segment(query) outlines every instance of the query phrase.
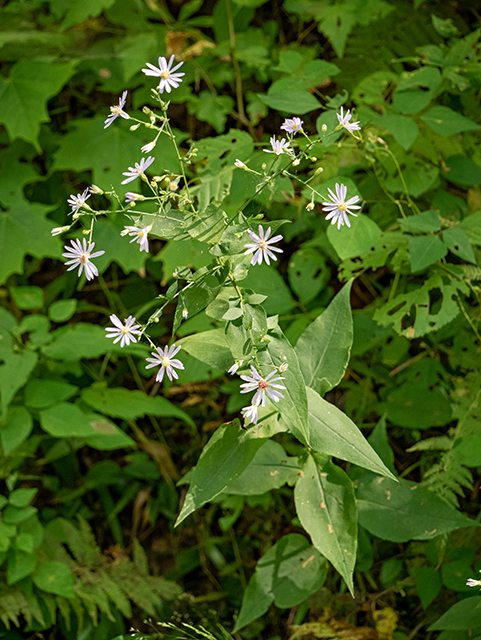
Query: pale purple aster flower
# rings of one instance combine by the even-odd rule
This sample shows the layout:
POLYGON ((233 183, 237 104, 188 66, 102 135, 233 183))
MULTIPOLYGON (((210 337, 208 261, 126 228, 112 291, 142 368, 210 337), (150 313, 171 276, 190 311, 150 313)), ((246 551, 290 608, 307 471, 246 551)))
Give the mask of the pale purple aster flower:
POLYGON ((69 215, 77 213, 82 206, 90 196, 89 188, 86 188, 82 194, 77 194, 77 196, 72 195, 67 199, 67 203, 72 207, 72 209, 69 214, 69 215))
POLYGON ((285 396, 275 389, 286 389, 286 387, 279 384, 275 384, 277 380, 282 380, 285 378, 281 376, 273 378, 273 376, 277 373, 277 369, 273 371, 264 378, 260 374, 255 368, 255 367, 251 365, 251 376, 241 375, 241 379, 247 381, 243 384, 241 384, 241 393, 248 393, 252 391, 256 391, 252 399, 252 405, 261 405, 264 407, 266 403, 266 393, 273 402, 277 402, 285 396))
POLYGON ((90 193, 93 194, 101 195, 105 192, 97 186, 93 184, 89 188, 90 193))
POLYGON ((328 189, 329 197, 333 202, 323 202, 323 211, 329 212, 325 219, 328 220, 332 218, 331 224, 338 223, 338 229, 345 224, 349 227, 351 226, 348 215, 349 214, 357 218, 357 214, 349 209, 361 209, 361 206, 353 204, 359 201, 359 196, 355 196, 346 201, 347 187, 342 184, 340 185, 336 183, 335 187, 336 191, 336 195, 335 196, 331 189, 328 189))
POLYGON ((178 379, 178 375, 175 370, 175 368, 183 370, 184 366, 180 360, 173 358, 181 348, 181 346, 176 347, 174 343, 171 347, 165 346, 164 350, 157 347, 156 352, 151 352, 152 358, 145 358, 149 364, 145 367, 148 369, 157 366, 161 366, 156 377, 156 382, 162 382, 165 372, 171 382, 173 378, 178 379))
POLYGON ((139 194, 132 192, 126 192, 125 197, 125 201, 128 203, 142 199, 144 197, 139 194))
POLYGON ((142 224, 141 226, 125 226, 123 231, 121 233, 122 236, 128 235, 132 237, 129 243, 135 242, 139 243, 140 247, 140 251, 149 251, 148 237, 148 233, 149 233, 153 225, 146 225, 142 224))
POLYGON ((91 280, 98 275, 98 269, 91 261, 91 259, 103 255, 106 251, 99 251, 92 253, 96 243, 91 243, 87 246, 85 238, 82 239, 82 245, 78 239, 71 240, 72 247, 65 246, 66 253, 63 253, 62 256, 71 259, 66 262, 66 265, 72 265, 66 270, 68 271, 72 270, 79 266, 78 276, 80 277, 84 269, 87 280, 91 280))
POLYGON ((272 150, 264 149, 264 151, 268 153, 272 153, 278 155, 290 152, 293 150, 289 146, 289 141, 286 139, 276 140, 275 136, 270 137, 270 143, 272 147, 272 150))
POLYGON ((239 365, 236 361, 228 370, 227 373, 231 375, 235 375, 239 367, 239 365))
POLYGON ((120 341, 120 346, 124 347, 125 345, 129 346, 130 342, 136 343, 137 341, 134 335, 141 336, 140 325, 134 325, 136 319, 131 315, 126 319, 124 321, 124 325, 121 321, 115 314, 111 314, 110 320, 115 327, 108 327, 104 330, 109 333, 105 336, 109 338, 114 338, 113 345, 120 341))
POLYGON ((253 404, 243 408, 242 407, 241 412, 245 421, 246 426, 251 423, 256 425, 258 420, 258 405, 253 404))
POLYGON ((300 118, 296 117, 290 119, 286 119, 280 128, 285 131, 289 133, 295 134, 301 130, 303 122, 300 118))
POLYGON ((269 257, 276 261, 277 257, 272 252, 282 253, 284 251, 271 245, 283 239, 283 235, 278 235, 268 240, 271 232, 270 226, 265 233, 263 228, 260 224, 258 229, 259 233, 258 235, 249 229, 248 232, 252 243, 244 244, 244 248, 246 248, 245 255, 252 253, 254 253, 251 262, 252 265, 261 264, 263 259, 269 266, 270 264, 269 257))
POLYGON ((339 125, 346 129, 351 133, 356 130, 360 130, 361 128, 359 124, 359 121, 350 123, 352 116, 349 109, 344 116, 343 106, 341 108, 340 114, 336 114, 339 122, 339 125))
POLYGON ((127 91, 124 91, 120 99, 119 100, 119 104, 114 106, 110 107, 111 114, 106 118, 104 129, 110 126, 115 119, 119 116, 125 119, 130 119, 130 117, 127 113, 123 111, 123 107, 125 106, 127 91))
POLYGON ((159 66, 158 68, 149 63, 146 63, 147 69, 142 69, 143 73, 148 76, 160 77, 161 79, 159 85, 159 92, 163 93, 164 89, 169 93, 171 92, 171 88, 177 88, 182 81, 182 77, 186 73, 173 73, 183 65, 182 61, 172 69, 172 65, 175 56, 173 54, 170 58, 168 64, 165 57, 158 57, 159 66))
POLYGON ((128 167, 128 171, 121 174, 128 177, 121 182, 122 186, 134 180, 142 174, 144 174, 146 170, 154 161, 156 157, 149 157, 146 159, 142 158, 140 163, 135 163, 135 167, 128 167))
POLYGON ((466 586, 471 587, 481 586, 481 581, 471 578, 469 578, 466 583, 466 586))
POLYGON ((153 141, 141 147, 141 152, 144 153, 148 153, 152 151, 156 145, 156 141, 153 141))
POLYGON ((288 366, 289 366, 287 362, 285 362, 281 364, 278 369, 279 373, 282 373, 288 370, 288 366))

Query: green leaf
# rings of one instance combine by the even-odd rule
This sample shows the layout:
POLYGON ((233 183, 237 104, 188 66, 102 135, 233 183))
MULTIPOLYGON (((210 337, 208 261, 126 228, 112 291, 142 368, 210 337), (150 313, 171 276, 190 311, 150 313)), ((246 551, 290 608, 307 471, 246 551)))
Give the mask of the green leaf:
POLYGON ((31 433, 33 426, 33 420, 31 414, 23 407, 13 406, 9 408, 7 418, 5 423, 0 430, 0 440, 4 455, 7 456, 25 441, 31 433))
POLYGON ((73 587, 73 577, 70 568, 62 562, 53 561, 51 562, 44 562, 39 565, 35 571, 32 577, 34 584, 43 591, 67 598, 75 598, 73 587))
POLYGON ((344 374, 349 361, 353 337, 353 328, 350 302, 351 280, 343 288, 331 302, 326 310, 311 323, 299 338, 295 349, 304 378, 306 386, 310 387, 322 395, 339 384, 344 374))
POLYGON ((188 414, 161 396, 148 396, 140 390, 130 390, 123 388, 108 389, 104 383, 96 383, 82 391, 82 400, 98 411, 110 417, 116 417, 128 420, 132 420, 147 415, 178 418, 194 427, 194 423, 188 414))
POLYGON ((23 265, 24 257, 28 254, 38 258, 48 257, 59 258, 61 254, 60 244, 57 239, 51 236, 51 229, 56 225, 51 221, 45 219, 46 212, 52 208, 37 204, 32 204, 20 198, 7 211, 3 211, 0 217, 0 254, 3 258, 0 262, 0 284, 4 283, 12 273, 23 273, 23 265), (22 242, 18 242, 18 238, 22 238, 22 242))
POLYGON ((289 288, 284 281, 281 275, 271 266, 263 264, 251 267, 247 276, 242 283, 244 287, 252 289, 256 292, 267 296, 267 299, 263 305, 267 314, 271 315, 278 314, 282 315, 287 313, 297 305, 291 295, 289 288))
POLYGON ((5 419, 8 406, 19 389, 25 384, 36 365, 38 360, 37 354, 32 351, 24 351, 18 354, 9 351, 2 354, 2 358, 3 362, 0 366, 0 402, 2 409, 2 414, 5 419))
POLYGON ((234 633, 263 615, 273 601, 278 608, 289 608, 299 605, 322 587, 327 575, 327 567, 323 558, 304 536, 297 534, 289 534, 284 536, 259 559, 254 573, 244 593, 241 610, 234 629, 234 633))
POLYGON ((381 230, 377 224, 367 216, 359 214, 359 217, 350 219, 351 224, 350 228, 345 225, 339 229, 335 226, 331 224, 327 230, 327 237, 341 259, 352 258, 369 251, 381 234, 381 230))
POLYGON ((331 275, 324 258, 320 252, 313 248, 301 248, 291 256, 288 267, 288 274, 290 286, 301 302, 305 304, 314 299, 325 287, 331 275))
POLYGON ((265 443, 264 439, 257 437, 252 437, 250 433, 241 430, 237 420, 235 423, 224 425, 218 429, 204 449, 195 468, 189 475, 190 487, 185 499, 184 504, 175 524, 177 526, 194 511, 220 494, 245 470, 254 457, 258 449, 265 443))
POLYGON ((304 474, 300 476, 295 486, 294 495, 297 513, 302 525, 310 535, 315 547, 328 559, 344 579, 351 593, 355 590, 352 578, 356 559, 357 539, 357 508, 351 480, 344 471, 330 462, 325 462, 326 458, 317 454, 310 455, 303 469, 304 474))
POLYGON ((436 211, 426 211, 419 214, 399 219, 400 224, 402 231, 408 231, 431 232, 439 231, 441 228, 440 218, 436 211))
POLYGON ((457 441, 454 448, 454 452, 460 456, 464 465, 470 467, 474 467, 481 466, 481 435, 474 434, 457 441))
POLYGON ((359 523, 372 534, 384 540, 395 542, 406 542, 412 539, 421 540, 429 540, 435 537, 463 527, 474 526, 478 523, 469 519, 457 512, 455 508, 448 504, 424 486, 401 479, 397 482, 387 478, 378 478, 359 485, 357 493, 358 497, 359 523))
POLYGON ((194 114, 199 120, 209 123, 219 133, 224 133, 228 115, 232 112, 235 102, 230 96, 215 95, 210 91, 205 90, 200 92, 199 96, 193 96, 187 104, 188 108, 190 114, 194 114))
POLYGON ((37 513, 37 509, 35 507, 29 506, 21 508, 18 508, 12 505, 8 505, 5 509, 3 513, 4 518, 4 522, 10 524, 19 524, 24 522, 32 516, 37 513))
POLYGON ((62 402, 50 408, 40 412, 40 422, 41 426, 46 432, 55 437, 63 438, 76 437, 86 437, 95 435, 95 431, 91 425, 85 413, 76 405, 70 403, 62 402))
POLYGON ((460 223, 459 226, 466 234, 471 244, 473 244, 477 246, 481 246, 481 212, 477 212, 463 218, 460 223))
POLYGON ((35 286, 23 286, 17 287, 11 286, 10 290, 13 300, 19 309, 25 310, 32 309, 37 309, 42 307, 44 303, 43 289, 35 286))
POLYGON ((481 126, 475 123, 449 108, 445 106, 435 106, 420 117, 425 122, 437 133, 444 135, 450 135, 469 130, 480 130, 481 126))
POLYGON ((58 64, 37 60, 20 60, 10 69, 9 78, 0 77, 0 122, 4 124, 12 140, 19 137, 33 144, 39 153, 41 151, 37 139, 41 123, 50 121, 46 108, 47 100, 56 95, 74 73, 78 62, 74 61, 66 64, 58 64))
POLYGON ((43 409, 68 399, 74 395, 78 391, 78 387, 64 382, 45 379, 39 379, 35 380, 31 380, 25 388, 24 395, 24 399, 26 406, 35 409, 43 409))
POLYGON ((97 221, 95 225, 95 233, 94 237, 97 249, 109 248, 105 254, 95 259, 95 263, 101 274, 112 262, 116 262, 126 274, 132 271, 138 271, 142 269, 148 256, 148 252, 141 252, 138 244, 129 242, 129 238, 119 235, 126 225, 130 225, 133 223, 122 215, 109 215, 107 220, 105 215, 97 221))
POLYGON ((30 489, 19 489, 15 490, 10 494, 9 499, 9 503, 14 506, 21 508, 28 506, 38 492, 38 489, 32 488, 30 489))
POLYGON ((48 317, 54 322, 59 323, 68 321, 74 314, 77 308, 77 299, 67 299, 55 301, 51 304, 48 309, 48 317))
POLYGON ((394 454, 392 449, 389 444, 387 432, 386 420, 385 416, 382 416, 368 438, 368 442, 392 474, 395 476, 396 472, 394 464, 394 454))
POLYGON ((439 593, 442 587, 441 580, 439 573, 434 567, 421 567, 415 571, 415 581, 421 603, 423 608, 426 609, 436 597, 439 593))
POLYGON ((345 460, 381 475, 390 475, 389 471, 377 454, 364 437, 356 425, 339 409, 319 396, 314 390, 307 388, 309 409, 310 444, 313 450, 321 453, 345 460))
POLYGON ((409 257, 412 273, 417 272, 422 270, 444 257, 447 253, 447 247, 438 236, 431 235, 427 236, 414 237, 409 240, 409 257))
POLYGON ((404 72, 393 95, 393 106, 403 114, 415 113, 422 110, 431 102, 435 91, 441 83, 442 79, 441 75, 438 69, 434 67, 423 67, 413 72, 404 72))
POLYGON ((297 479, 300 469, 296 458, 288 456, 280 444, 269 439, 255 455, 252 461, 245 470, 238 478, 228 485, 224 492, 228 494, 239 495, 261 495, 273 489, 277 489, 287 483, 293 485, 297 479))
POLYGON ((443 233, 443 239, 445 244, 451 252, 463 259, 476 265, 476 259, 469 239, 465 232, 460 227, 452 227, 454 228, 446 229, 443 233))
POLYGON ((448 156, 445 162, 445 175, 446 179, 452 182, 463 185, 477 185, 481 184, 481 167, 466 156, 461 154, 448 156))
POLYGON ((433 624, 428 629, 428 631, 445 630, 459 631, 472 629, 481 627, 481 596, 473 596, 462 600, 451 607, 433 624))
POLYGON ((70 5, 68 12, 61 26, 61 30, 64 30, 85 20, 90 17, 95 17, 102 13, 103 10, 109 8, 114 4, 115 0, 74 0, 70 5))
POLYGON ((227 343, 224 329, 216 329, 191 335, 181 339, 177 344, 181 344, 189 354, 213 367, 226 370, 233 364, 233 358, 227 343))
POLYGON ((37 562, 37 557, 35 553, 26 553, 17 549, 14 555, 10 556, 7 566, 7 585, 13 585, 34 572, 37 562))
POLYGON ((271 108, 279 111, 294 115, 301 115, 322 108, 319 102, 309 91, 277 91, 273 92, 269 91, 267 95, 263 94, 257 94, 258 98, 265 104, 271 108))
POLYGON ((416 139, 419 132, 418 128, 413 119, 406 116, 396 115, 387 115, 381 119, 381 123, 393 136, 398 143, 406 150, 410 148, 416 139))
POLYGON ((84 439, 87 445, 99 450, 112 450, 127 447, 136 447, 136 442, 120 429, 112 422, 104 418, 98 417, 92 419, 89 415, 90 424, 94 430, 95 434, 84 439))
POLYGON ((434 28, 438 34, 446 38, 454 36, 458 33, 458 29, 453 23, 452 19, 442 19, 438 17, 433 14, 431 14, 432 23, 434 28))
POLYGON ((15 542, 16 548, 29 554, 33 553, 34 547, 34 541, 32 535, 25 533, 21 533, 16 537, 15 542))

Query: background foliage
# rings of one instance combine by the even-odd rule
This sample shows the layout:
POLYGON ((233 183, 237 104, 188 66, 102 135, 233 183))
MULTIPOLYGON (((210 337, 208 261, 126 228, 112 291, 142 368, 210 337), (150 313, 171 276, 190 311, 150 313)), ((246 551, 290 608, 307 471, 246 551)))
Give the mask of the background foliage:
MULTIPOLYGON (((481 460, 479 294, 481 153, 479 148, 481 64, 479 17, 470 2, 451 4, 414 1, 221 0, 160 3, 156 0, 18 0, 1 6, 0 150, 0 379, 1 427, 0 616, 2 637, 126 638, 131 627, 157 638, 156 621, 190 624, 179 632, 160 629, 173 637, 210 637, 274 638, 331 637, 462 640, 481 636, 481 599, 465 583, 480 569, 477 501, 481 460), (221 298, 180 325, 171 302, 150 334, 166 344, 174 326, 188 354, 179 384, 160 389, 142 363, 150 350, 143 344, 131 345, 127 353, 105 339, 104 325, 112 312, 147 319, 169 287, 179 264, 198 270, 209 264, 207 238, 154 241, 149 255, 119 236, 126 219, 117 213, 96 223, 95 243, 109 249, 97 262, 101 276, 86 285, 61 264, 62 242, 50 229, 69 223, 67 197, 94 183, 109 190, 150 139, 144 129, 129 133, 125 120, 102 129, 109 106, 128 88, 128 113, 155 106, 140 68, 164 54, 184 60, 184 83, 170 95, 169 117, 185 153, 193 140, 198 152, 189 172, 200 209, 217 204, 232 217, 256 187, 251 175, 233 168, 237 157, 257 170, 267 158, 262 151, 285 117, 302 116, 305 130, 314 137, 326 125, 331 135, 315 146, 297 174, 322 193, 340 181, 363 199, 363 215, 339 230, 326 223, 316 195, 314 210, 306 209, 312 193, 284 174, 254 199, 245 212, 283 220, 284 258, 277 269, 263 265, 251 270, 241 284, 267 297, 263 304, 295 349, 306 384, 312 433, 324 434, 310 453, 277 424, 267 423, 269 441, 250 440, 235 421, 244 402, 218 342, 207 343, 198 335, 218 328, 230 304, 221 298), (363 130, 362 142, 334 131, 340 106, 354 108, 363 130), (209 463, 209 449, 245 461, 223 477, 209 463), (339 350, 340 369, 329 370, 334 350, 319 369, 315 344, 339 350), (331 563, 319 523, 334 528, 337 547, 331 563), (186 502, 187 484, 206 486, 204 493, 186 502), (370 449, 345 414, 368 436, 370 449), (343 429, 353 429, 342 443, 335 439, 343 429), (325 429, 330 420, 339 426, 333 436, 325 429), (340 339, 328 338, 334 325, 340 339)), ((162 141, 153 171, 179 173, 174 145, 162 141)), ((98 206, 109 206, 107 197, 96 196, 98 206)))

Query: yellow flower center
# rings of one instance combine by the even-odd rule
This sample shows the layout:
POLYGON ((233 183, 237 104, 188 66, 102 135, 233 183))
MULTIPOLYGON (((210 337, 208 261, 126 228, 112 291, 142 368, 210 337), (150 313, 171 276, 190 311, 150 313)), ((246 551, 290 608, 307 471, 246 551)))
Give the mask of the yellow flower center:
POLYGON ((170 74, 169 70, 165 70, 161 72, 160 77, 164 79, 168 79, 169 78, 171 74, 170 74))
POLYGON ((112 114, 116 114, 118 115, 121 111, 122 110, 120 106, 116 105, 118 106, 111 106, 110 109, 112 114))
POLYGON ((266 241, 264 240, 260 240, 258 244, 259 244, 259 248, 264 251, 268 248, 268 245, 266 241))
POLYGON ((130 330, 125 324, 120 330, 123 335, 124 333, 124 335, 129 333, 130 331, 130 330))
POLYGON ((170 359, 163 357, 162 356, 161 365, 161 366, 167 368, 172 365, 171 364, 170 359))
POLYGON ((341 211, 345 211, 347 210, 347 206, 346 203, 342 202, 338 204, 338 209, 341 211))

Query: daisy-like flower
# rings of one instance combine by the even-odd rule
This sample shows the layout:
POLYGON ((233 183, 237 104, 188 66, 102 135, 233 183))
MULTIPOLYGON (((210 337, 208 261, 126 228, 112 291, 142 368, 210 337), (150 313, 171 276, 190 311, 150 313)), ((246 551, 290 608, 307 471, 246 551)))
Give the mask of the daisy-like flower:
POLYGON ((281 364, 278 369, 279 373, 283 373, 283 372, 287 371, 288 367, 289 366, 287 362, 285 362, 281 364))
POLYGON ((292 150, 289 145, 289 141, 286 139, 276 140, 275 136, 270 137, 270 143, 272 147, 272 150, 264 149, 263 151, 268 153, 272 153, 276 155, 280 155, 285 153, 292 152, 292 150))
POLYGON ((96 243, 90 243, 88 246, 85 238, 83 238, 82 243, 77 239, 71 241, 72 247, 64 246, 66 253, 61 254, 66 258, 69 258, 65 265, 72 265, 66 270, 68 271, 72 270, 79 266, 78 276, 80 277, 84 269, 87 280, 91 280, 98 275, 98 269, 91 261, 91 259, 103 255, 106 251, 99 251, 92 253, 96 243))
POLYGON ((257 424, 258 416, 258 405, 253 404, 243 408, 242 407, 241 412, 245 421, 246 426, 251 423, 255 425, 257 424))
POLYGON ((339 122, 339 126, 346 129, 351 133, 356 130, 360 130, 361 128, 359 124, 359 121, 350 123, 352 116, 349 109, 344 116, 343 106, 341 109, 340 114, 336 114, 339 122))
POLYGON ((119 116, 125 119, 130 119, 130 117, 127 113, 123 111, 123 107, 125 106, 127 91, 124 91, 120 99, 119 100, 119 104, 110 107, 111 114, 106 118, 104 129, 110 126, 115 119, 119 116))
POLYGON ((133 192, 127 192, 125 195, 125 201, 128 203, 139 200, 143 200, 145 198, 141 195, 133 192))
POLYGON ((469 578, 466 583, 466 586, 471 587, 481 586, 481 581, 471 578, 469 578))
POLYGON ((155 161, 155 157, 149 157, 146 159, 142 158, 140 163, 133 163, 136 165, 133 167, 128 167, 128 171, 121 174, 128 177, 121 182, 122 186, 134 180, 138 177, 145 173, 146 169, 155 161))
POLYGON ((263 259, 269 266, 270 264, 269 257, 276 261, 277 257, 272 252, 282 253, 284 251, 271 245, 283 239, 283 235, 277 235, 270 239, 269 238, 271 231, 270 226, 265 233, 263 227, 259 224, 258 235, 249 229, 248 232, 252 243, 244 244, 244 248, 246 248, 245 255, 252 253, 254 253, 251 262, 252 265, 261 264, 263 259))
POLYGON ((278 372, 275 370, 263 378, 259 372, 251 364, 251 376, 241 375, 241 379, 247 381, 243 384, 241 384, 241 393, 248 393, 254 391, 256 391, 252 399, 252 404, 257 406, 261 405, 264 407, 266 403, 266 393, 275 403, 285 396, 276 389, 286 389, 286 387, 275 383, 279 380, 283 380, 285 378, 280 376, 273 378, 273 376, 278 372))
POLYGON ((149 251, 148 237, 148 233, 151 231, 152 225, 147 226, 142 224, 141 226, 125 226, 123 231, 121 233, 122 236, 128 235, 132 237, 130 243, 135 242, 139 243, 140 247, 140 251, 149 251))
POLYGON ((291 119, 286 119, 280 128, 285 131, 289 133, 295 134, 299 132, 302 128, 303 121, 299 117, 295 117, 291 119))
POLYGON ((101 195, 105 192, 97 186, 93 184, 89 188, 89 190, 91 194, 96 194, 101 195))
POLYGON ((347 187, 342 184, 340 185, 336 183, 335 187, 336 191, 336 196, 331 189, 328 189, 329 197, 333 202, 323 202, 323 211, 329 212, 325 219, 328 220, 332 218, 331 224, 338 223, 338 229, 345 224, 349 227, 351 226, 348 215, 349 214, 357 218, 357 214, 349 209, 361 209, 361 206, 353 204, 359 201, 359 196, 355 196, 346 201, 347 187))
POLYGON ((129 346, 130 342, 136 343, 137 341, 135 335, 141 336, 140 325, 134 325, 136 319, 131 315, 126 319, 125 319, 123 324, 115 314, 111 314, 110 320, 115 327, 108 327, 104 330, 107 332, 106 338, 114 338, 113 345, 120 341, 120 346, 124 347, 125 345, 129 346))
POLYGON ((174 343, 171 347, 165 346, 164 350, 157 347, 155 352, 151 352, 152 358, 145 358, 149 364, 145 367, 148 369, 153 367, 160 366, 159 370, 156 377, 156 382, 162 382, 165 373, 167 373, 169 380, 178 379, 178 375, 175 370, 175 368, 183 370, 184 366, 180 360, 173 358, 181 348, 181 346, 176 347, 174 343))
POLYGON ((77 194, 77 196, 72 195, 67 199, 67 203, 73 208, 68 215, 77 213, 82 206, 90 196, 89 188, 86 188, 82 194, 77 194))
POLYGON ((172 69, 172 65, 174 60, 174 54, 170 58, 168 64, 165 57, 158 57, 159 66, 158 68, 149 63, 146 63, 147 69, 142 69, 143 73, 148 76, 160 77, 159 88, 159 92, 163 93, 164 89, 170 94, 172 87, 177 88, 182 81, 182 77, 186 73, 173 73, 183 65, 182 61, 172 69))

